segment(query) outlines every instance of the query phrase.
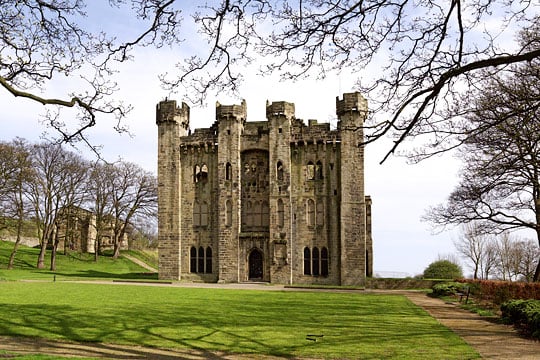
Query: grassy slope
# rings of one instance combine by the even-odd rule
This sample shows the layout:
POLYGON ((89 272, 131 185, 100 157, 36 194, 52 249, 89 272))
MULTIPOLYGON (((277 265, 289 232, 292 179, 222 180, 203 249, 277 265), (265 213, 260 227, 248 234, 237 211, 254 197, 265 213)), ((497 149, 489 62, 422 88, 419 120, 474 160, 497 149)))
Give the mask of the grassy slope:
POLYGON ((191 348, 283 356, 378 359, 425 359, 438 358, 453 359, 476 358, 476 353, 457 336, 403 297, 390 295, 299 292, 286 292, 180 288, 61 283, 35 283, 5 282, 0 284, 0 328, 0 334, 27 336, 94 342, 110 342, 172 348, 191 348), (308 334, 325 335, 316 342, 305 339, 308 334))
POLYGON ((46 262, 46 269, 38 270, 36 267, 39 250, 37 249, 21 246, 17 253, 14 270, 6 270, 10 254, 13 248, 13 243, 10 242, 0 241, 0 280, 18 280, 23 279, 52 280, 56 274, 56 281, 82 279, 139 279, 143 278, 150 279, 157 279, 157 275, 145 274, 146 270, 128 260, 123 258, 113 259, 109 256, 101 256, 96 264, 92 255, 86 254, 72 253, 68 255, 57 254, 57 269, 54 273, 48 270, 50 262, 50 252, 47 253, 46 262))

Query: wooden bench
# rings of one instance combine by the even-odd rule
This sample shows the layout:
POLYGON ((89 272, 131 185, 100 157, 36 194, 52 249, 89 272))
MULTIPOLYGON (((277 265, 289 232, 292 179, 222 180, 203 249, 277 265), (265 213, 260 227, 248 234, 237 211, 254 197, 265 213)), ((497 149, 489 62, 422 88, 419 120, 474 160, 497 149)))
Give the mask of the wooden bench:
POLYGON ((467 286, 463 289, 463 291, 457 293, 456 295, 459 296, 459 302, 461 303, 464 298, 465 298, 465 304, 469 303, 468 302, 469 297, 470 293, 470 288, 471 287, 467 286))

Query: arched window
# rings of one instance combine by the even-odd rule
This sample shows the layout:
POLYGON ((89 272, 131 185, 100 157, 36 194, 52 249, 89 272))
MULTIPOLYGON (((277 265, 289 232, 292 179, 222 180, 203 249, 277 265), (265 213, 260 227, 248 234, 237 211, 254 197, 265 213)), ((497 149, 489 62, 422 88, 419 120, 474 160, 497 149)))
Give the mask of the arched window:
POLYGON ((277 164, 276 168, 277 176, 277 180, 279 181, 283 181, 284 177, 283 176, 283 165, 281 161, 278 161, 277 164))
POLYGON ((284 225, 284 220, 285 216, 284 205, 283 201, 280 199, 278 199, 277 204, 277 224, 279 227, 283 227, 284 225))
POLYGON ((311 275, 311 253, 309 248, 305 246, 304 251, 304 275, 311 275))
POLYGON ((321 275, 324 276, 328 276, 329 273, 328 268, 328 251, 326 247, 322 247, 321 252, 321 275))
POLYGON ((317 161, 315 169, 315 178, 318 179, 318 180, 323 179, 323 166, 321 161, 317 161))
POLYGON ((200 226, 204 226, 202 227, 208 226, 208 205, 206 202, 202 202, 202 203, 200 206, 200 226))
POLYGON ((232 178, 232 165, 228 162, 226 163, 225 172, 226 172, 225 176, 226 180, 231 180, 232 178))
POLYGON ((203 247, 201 246, 198 251, 198 261, 197 272, 200 273, 204 273, 204 264, 205 266, 204 255, 205 251, 203 247))
POLYGON ((316 212, 316 223, 319 227, 320 226, 324 225, 324 206, 322 201, 318 201, 317 203, 316 212))
POLYGON ((315 276, 319 276, 320 274, 319 253, 319 249, 316 247, 314 247, 312 253, 312 274, 315 276))
POLYGON ((193 205, 193 226, 196 227, 201 226, 201 207, 198 201, 195 201, 193 205))
POLYGON ((206 164, 204 164, 201 166, 200 179, 201 181, 206 182, 208 179, 208 168, 206 164))
POLYGON ((315 177, 315 166, 313 162, 311 161, 310 160, 307 164, 307 168, 306 169, 307 173, 306 175, 308 180, 313 180, 315 177))
POLYGON ((207 247, 206 252, 206 264, 205 273, 212 273, 212 251, 211 247, 207 247))
POLYGON ((226 226, 231 226, 232 224, 232 202, 229 200, 227 200, 225 205, 226 207, 226 226))
POLYGON ((310 199, 308 199, 306 207, 307 221, 307 225, 310 226, 314 226, 315 224, 315 204, 314 200, 310 199))
POLYGON ((190 250, 190 272, 192 273, 196 273, 197 271, 197 251, 196 247, 192 246, 190 250))

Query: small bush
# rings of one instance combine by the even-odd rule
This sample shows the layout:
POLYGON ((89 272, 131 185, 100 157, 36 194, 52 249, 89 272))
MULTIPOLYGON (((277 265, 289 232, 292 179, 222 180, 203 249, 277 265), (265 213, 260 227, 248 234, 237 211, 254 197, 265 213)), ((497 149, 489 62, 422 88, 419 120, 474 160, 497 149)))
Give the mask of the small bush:
POLYGON ((437 297, 455 295, 462 292, 466 292, 467 284, 456 282, 446 282, 444 283, 440 283, 436 284, 432 287, 433 295, 437 297))
POLYGON ((424 271, 423 275, 425 279, 455 279, 463 277, 462 270, 460 266, 450 261, 446 260, 439 260, 430 264, 424 271))
POLYGON ((524 331, 526 333, 536 338, 540 339, 540 300, 512 300, 501 305, 502 317, 505 322, 513 324, 524 331))

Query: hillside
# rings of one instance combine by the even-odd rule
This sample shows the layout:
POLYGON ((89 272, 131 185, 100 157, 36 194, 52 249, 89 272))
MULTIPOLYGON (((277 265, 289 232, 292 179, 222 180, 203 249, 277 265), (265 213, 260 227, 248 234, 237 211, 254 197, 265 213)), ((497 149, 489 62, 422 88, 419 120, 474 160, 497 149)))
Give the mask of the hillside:
MULTIPOLYGON (((25 246, 20 246, 15 259, 15 268, 12 270, 7 270, 7 266, 14 243, 0 240, 0 280, 19 280, 23 279, 40 280, 53 280, 60 281, 64 280, 91 279, 157 279, 157 274, 150 273, 145 269, 131 261, 123 257, 114 260, 110 255, 102 255, 95 263, 93 255, 73 252, 65 255, 59 253, 57 256, 57 270, 53 272, 48 269, 37 269, 36 265, 39 252, 39 249, 25 246)), ((50 264, 50 254, 48 251, 46 259, 46 267, 50 264)))

